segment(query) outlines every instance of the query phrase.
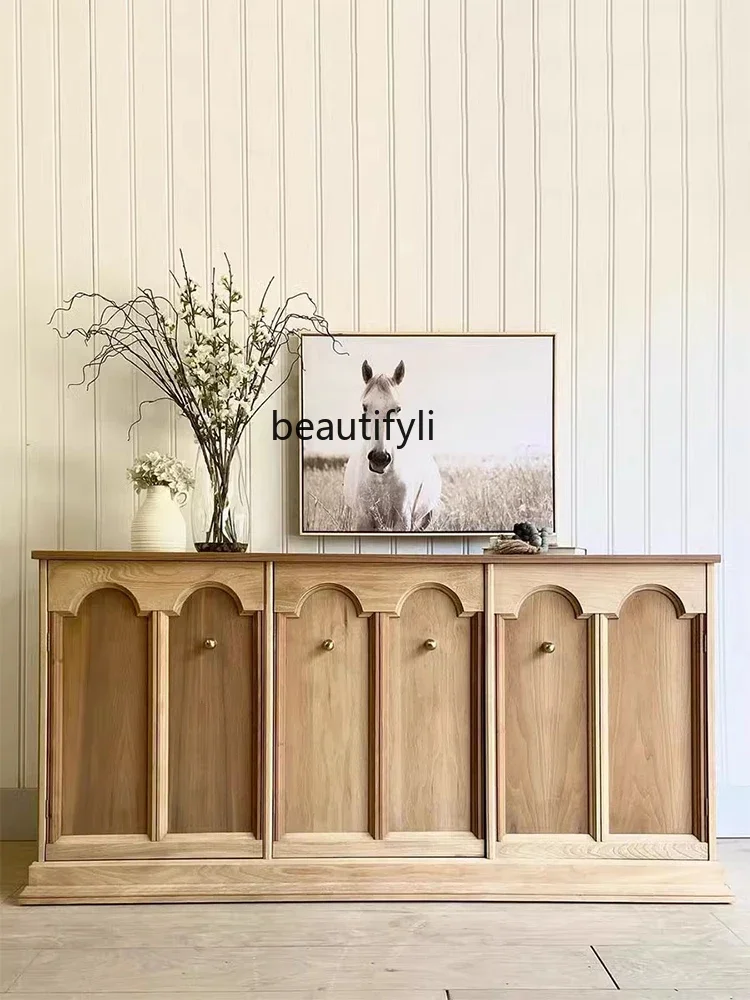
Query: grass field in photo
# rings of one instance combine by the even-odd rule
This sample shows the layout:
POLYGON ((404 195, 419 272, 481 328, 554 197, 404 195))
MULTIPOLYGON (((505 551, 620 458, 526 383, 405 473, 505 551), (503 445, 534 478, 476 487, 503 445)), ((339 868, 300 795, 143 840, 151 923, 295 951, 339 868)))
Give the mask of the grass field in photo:
MULTIPOLYGON (((541 526, 551 526, 553 514, 552 468, 550 460, 530 458, 503 465, 491 465, 485 462, 474 465, 457 463, 448 457, 435 456, 442 478, 441 502, 430 527, 430 532, 483 533, 511 530, 517 521, 528 521, 541 526)), ((306 531, 331 532, 352 532, 351 513, 344 500, 344 474, 347 458, 343 456, 306 456, 304 462, 303 486, 304 492, 304 527, 306 531)))

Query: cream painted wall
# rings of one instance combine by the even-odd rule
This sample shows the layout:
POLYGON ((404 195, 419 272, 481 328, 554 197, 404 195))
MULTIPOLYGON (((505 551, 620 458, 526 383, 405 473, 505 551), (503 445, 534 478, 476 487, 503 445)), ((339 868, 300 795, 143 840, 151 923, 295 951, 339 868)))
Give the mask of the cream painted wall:
MULTIPOLYGON (((125 297, 139 282, 163 290, 180 246, 200 276, 226 249, 253 299, 273 274, 282 292, 309 288, 337 330, 555 330, 559 335, 559 535, 598 552, 723 552, 719 581, 718 740, 722 834, 750 834, 750 609, 748 493, 750 350, 750 3, 743 0, 83 0, 0 0, 0 112, 3 158, 0 192, 3 397, 2 524, 2 785, 33 788, 36 768, 36 582, 31 547, 126 548, 133 501, 123 473, 133 454, 154 447, 194 457, 189 434, 159 403, 127 442, 125 430, 147 389, 124 370, 107 372, 94 392, 67 388, 89 354, 83 345, 57 341, 46 322, 54 305, 80 287, 125 297)), ((260 419, 249 440, 255 549, 350 551, 358 542, 297 538, 295 455, 271 443, 268 420, 260 419)), ((361 549, 467 551, 468 541, 362 540, 361 549)))

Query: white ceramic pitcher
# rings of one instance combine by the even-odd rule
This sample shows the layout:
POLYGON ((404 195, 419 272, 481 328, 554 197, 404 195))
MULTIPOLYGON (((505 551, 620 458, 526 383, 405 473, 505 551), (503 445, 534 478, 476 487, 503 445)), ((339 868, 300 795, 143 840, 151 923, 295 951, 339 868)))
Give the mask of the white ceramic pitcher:
POLYGON ((133 519, 131 527, 131 549, 137 551, 185 551, 187 546, 187 527, 181 509, 187 499, 187 493, 178 493, 173 500, 169 487, 164 485, 148 487, 138 510, 133 519))

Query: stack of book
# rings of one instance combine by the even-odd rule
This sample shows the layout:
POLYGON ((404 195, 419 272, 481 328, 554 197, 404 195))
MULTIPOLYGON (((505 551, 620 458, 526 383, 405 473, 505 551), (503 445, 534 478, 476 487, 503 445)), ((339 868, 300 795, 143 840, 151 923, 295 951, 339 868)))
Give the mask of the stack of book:
POLYGON ((568 546, 562 546, 552 545, 544 552, 539 554, 560 555, 587 555, 587 549, 582 547, 568 546))

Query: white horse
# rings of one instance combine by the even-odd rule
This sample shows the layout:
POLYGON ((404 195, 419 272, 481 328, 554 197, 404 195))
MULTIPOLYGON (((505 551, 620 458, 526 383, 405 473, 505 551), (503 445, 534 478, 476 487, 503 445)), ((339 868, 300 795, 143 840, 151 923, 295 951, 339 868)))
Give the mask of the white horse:
POLYGON ((418 531, 427 529, 440 500, 441 490, 441 477, 429 446, 414 433, 414 421, 400 418, 401 408, 397 389, 404 379, 405 369, 403 361, 398 364, 392 376, 381 374, 376 376, 366 359, 361 367, 365 388, 362 398, 363 414, 367 415, 368 440, 363 440, 361 449, 348 460, 344 481, 345 499, 353 515, 353 530, 361 532, 400 531, 418 531))

